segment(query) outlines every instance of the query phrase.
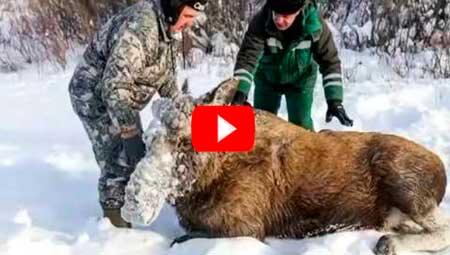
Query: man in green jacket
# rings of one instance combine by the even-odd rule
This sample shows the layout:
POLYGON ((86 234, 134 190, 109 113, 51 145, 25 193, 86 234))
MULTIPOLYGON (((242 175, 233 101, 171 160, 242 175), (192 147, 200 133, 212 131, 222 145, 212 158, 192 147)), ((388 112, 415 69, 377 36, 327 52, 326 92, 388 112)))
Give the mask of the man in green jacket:
POLYGON ((254 103, 255 108, 264 110, 277 114, 283 94, 286 98, 289 121, 310 130, 314 130, 311 114, 314 87, 317 77, 318 68, 323 76, 323 85, 328 106, 325 120, 329 123, 334 115, 344 126, 352 126, 353 122, 347 115, 342 105, 343 97, 343 90, 341 64, 329 27, 320 16, 314 0, 268 0, 263 9, 254 17, 249 26, 237 57, 234 76, 241 82, 233 100, 233 104, 243 104, 253 83, 255 84, 254 103))

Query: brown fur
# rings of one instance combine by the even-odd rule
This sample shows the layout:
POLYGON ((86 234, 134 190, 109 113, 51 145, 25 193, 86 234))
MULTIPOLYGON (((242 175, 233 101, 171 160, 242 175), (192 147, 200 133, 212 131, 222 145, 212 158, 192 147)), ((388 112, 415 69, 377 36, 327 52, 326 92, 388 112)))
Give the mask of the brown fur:
POLYGON ((147 224, 152 222, 161 208, 164 199, 175 205, 182 225, 194 237, 223 237, 250 236, 262 239, 268 236, 287 238, 300 238, 344 230, 359 229, 375 229, 393 232, 380 238, 374 249, 376 255, 396 255, 398 250, 419 251, 438 251, 450 246, 450 220, 438 207, 445 193, 446 177, 444 166, 438 156, 418 144, 397 136, 375 133, 323 131, 319 133, 310 132, 261 110, 255 110, 256 120, 256 136, 254 149, 247 153, 195 153, 191 144, 190 120, 194 105, 226 105, 231 101, 238 85, 238 80, 226 80, 206 95, 194 100, 185 94, 173 100, 163 99, 156 102, 152 107, 156 132, 152 128, 146 141, 148 149, 146 162, 139 164, 128 185, 132 184, 127 193, 128 199, 121 211, 126 218, 147 224), (169 153, 171 160, 157 160, 166 157, 169 153), (154 176, 162 182, 151 181, 154 176))
POLYGON ((187 195, 179 198, 176 205, 182 224, 187 230, 204 232, 213 237, 252 236, 261 239, 267 236, 298 238, 346 229, 376 228, 381 229, 384 225, 391 209, 396 208, 413 219, 419 218, 429 213, 443 198, 446 186, 446 176, 443 164, 437 156, 420 145, 397 136, 374 133, 346 132, 335 132, 329 131, 318 133, 310 132, 287 122, 267 112, 256 111, 256 138, 254 150, 248 153, 211 153, 208 162, 196 170, 197 180, 192 189, 187 195))

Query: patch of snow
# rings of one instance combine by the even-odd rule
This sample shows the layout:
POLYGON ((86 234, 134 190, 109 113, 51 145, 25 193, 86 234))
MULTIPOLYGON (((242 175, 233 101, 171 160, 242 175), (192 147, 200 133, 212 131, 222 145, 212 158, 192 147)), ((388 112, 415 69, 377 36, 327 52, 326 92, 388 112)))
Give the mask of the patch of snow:
MULTIPOLYGON (((148 254, 194 255, 201 254, 217 255, 234 254, 308 254, 312 255, 357 254, 369 255, 381 233, 374 231, 347 232, 300 240, 281 240, 270 238, 264 244, 252 238, 199 239, 169 248, 172 239, 185 233, 178 223, 174 209, 165 205, 149 227, 138 226, 132 230, 115 229, 107 219, 101 219, 101 211, 97 201, 97 181, 99 173, 88 138, 69 101, 67 86, 77 60, 75 57, 66 71, 49 69, 29 68, 16 73, 0 74, 2 89, 0 100, 2 119, 0 126, 0 178, 2 182, 0 221, 0 254, 15 255, 81 254, 85 255, 104 254, 112 255, 127 254, 143 255, 148 254)), ((435 80, 428 78, 402 79, 384 66, 369 52, 357 53, 344 50, 341 54, 345 68, 356 68, 346 83, 344 105, 350 117, 355 120, 355 127, 341 127, 335 119, 329 124, 325 123, 326 104, 320 78, 317 84, 314 98, 313 117, 317 131, 324 128, 340 130, 371 131, 387 132, 404 136, 426 146, 443 158, 446 168, 450 170, 450 80, 435 80)), ((206 59, 204 64, 180 74, 180 82, 188 77, 193 97, 202 94, 232 75, 233 64, 213 64, 215 61, 206 59)), ((151 110, 149 106, 141 113, 145 127, 154 118, 151 110)), ((446 194, 441 207, 450 215, 450 194, 446 194)), ((285 103, 279 113, 286 119, 285 103)), ((450 254, 447 250, 440 254, 450 254)), ((150 173, 148 180, 153 179, 150 173)))

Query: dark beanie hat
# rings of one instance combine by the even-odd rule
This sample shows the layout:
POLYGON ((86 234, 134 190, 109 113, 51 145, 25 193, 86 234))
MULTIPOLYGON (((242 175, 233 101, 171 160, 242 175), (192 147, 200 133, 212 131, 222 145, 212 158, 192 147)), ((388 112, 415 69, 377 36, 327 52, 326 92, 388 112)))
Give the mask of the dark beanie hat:
POLYGON ((175 23, 178 19, 178 17, 181 11, 181 7, 186 5, 189 6, 198 11, 204 11, 208 0, 161 0, 161 4, 164 12, 170 24, 171 23, 175 23))
POLYGON ((306 1, 304 0, 267 0, 267 5, 270 9, 276 13, 283 14, 292 14, 300 10, 304 5, 306 1))
POLYGON ((205 9, 206 3, 207 5, 207 0, 180 0, 181 3, 189 6, 198 11, 204 11, 205 9))

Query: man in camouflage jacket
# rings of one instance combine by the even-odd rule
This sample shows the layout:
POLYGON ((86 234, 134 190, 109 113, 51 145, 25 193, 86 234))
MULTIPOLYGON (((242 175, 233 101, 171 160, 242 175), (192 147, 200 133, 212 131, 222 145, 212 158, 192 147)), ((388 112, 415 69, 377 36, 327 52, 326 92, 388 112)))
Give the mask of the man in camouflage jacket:
POLYGON ((233 101, 234 104, 241 104, 245 102, 248 93, 253 83, 255 84, 254 103, 255 108, 266 110, 276 114, 279 108, 282 94, 286 97, 289 121, 308 129, 314 130, 311 115, 314 88, 318 68, 323 76, 323 85, 329 108, 325 117, 328 123, 334 115, 343 125, 351 126, 353 122, 347 115, 342 105, 343 97, 343 89, 341 69, 341 63, 329 28, 319 14, 315 0, 268 0, 266 5, 252 20, 247 31, 238 55, 235 67, 235 77, 240 80, 239 89, 233 101))
POLYGON ((131 227, 120 217, 120 210, 124 202, 124 189, 137 163, 145 155, 145 148, 142 138, 142 128, 139 113, 148 103, 154 94, 174 99, 180 95, 176 82, 174 55, 175 53, 173 35, 190 26, 200 11, 203 11, 207 0, 144 0, 124 10, 109 20, 95 36, 87 48, 69 84, 69 91, 73 108, 81 120, 91 142, 96 159, 101 171, 98 188, 100 202, 105 217, 109 218, 112 224, 118 227, 131 227))

